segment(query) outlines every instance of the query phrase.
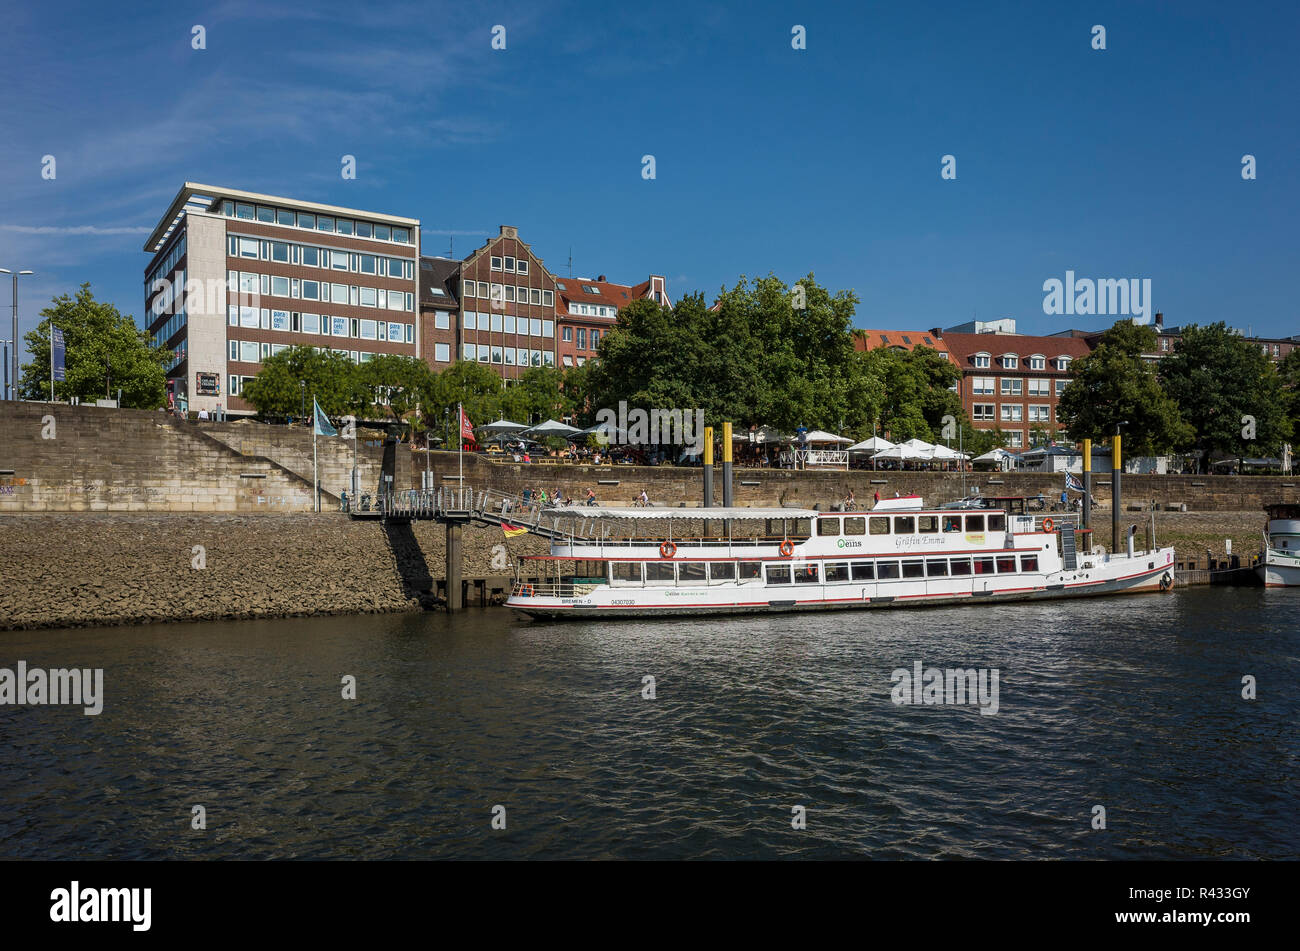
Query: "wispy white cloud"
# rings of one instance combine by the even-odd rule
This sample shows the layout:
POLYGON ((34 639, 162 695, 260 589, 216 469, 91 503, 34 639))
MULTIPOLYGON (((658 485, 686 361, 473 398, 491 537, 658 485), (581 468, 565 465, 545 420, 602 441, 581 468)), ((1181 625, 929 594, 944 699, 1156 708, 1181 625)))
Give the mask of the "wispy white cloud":
POLYGON ((33 235, 114 235, 149 234, 152 230, 147 226, 132 227, 105 227, 93 225, 58 226, 35 226, 4 224, 0 224, 0 230, 33 235))

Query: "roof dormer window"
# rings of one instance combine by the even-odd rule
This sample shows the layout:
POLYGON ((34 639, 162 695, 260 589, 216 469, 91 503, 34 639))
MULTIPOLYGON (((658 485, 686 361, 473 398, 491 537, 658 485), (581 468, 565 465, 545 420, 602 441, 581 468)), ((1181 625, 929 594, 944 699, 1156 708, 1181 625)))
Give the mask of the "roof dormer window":
POLYGON ((1046 360, 1044 356, 1040 354, 1034 354, 1027 358, 1029 370, 1044 370, 1046 365, 1046 360))
POLYGON ((1071 358, 1067 356, 1058 356, 1054 361, 1056 370, 1064 372, 1068 370, 1071 358))
POLYGON ((973 361, 976 368, 986 369, 990 367, 991 363, 991 355, 986 352, 981 352, 973 355, 973 361))
POLYGON ((1017 355, 1008 353, 1001 356, 1001 364, 1004 369, 1014 369, 1018 368, 1019 359, 1017 355))

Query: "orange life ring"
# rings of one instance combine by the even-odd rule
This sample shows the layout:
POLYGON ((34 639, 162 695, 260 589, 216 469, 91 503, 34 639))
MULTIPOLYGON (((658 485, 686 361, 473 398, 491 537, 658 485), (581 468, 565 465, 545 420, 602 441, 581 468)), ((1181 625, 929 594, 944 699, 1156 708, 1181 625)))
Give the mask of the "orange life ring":
POLYGON ((671 558, 676 554, 677 547, 672 541, 666 541, 661 544, 659 551, 662 558, 671 558))
POLYGON ((1042 529, 1044 532, 1051 533, 1054 529, 1054 523, 1051 517, 1045 517, 1042 522, 1042 529))
POLYGON ((779 547, 780 554, 785 557, 790 557, 794 550, 794 546, 791 540, 787 539, 782 541, 779 547))

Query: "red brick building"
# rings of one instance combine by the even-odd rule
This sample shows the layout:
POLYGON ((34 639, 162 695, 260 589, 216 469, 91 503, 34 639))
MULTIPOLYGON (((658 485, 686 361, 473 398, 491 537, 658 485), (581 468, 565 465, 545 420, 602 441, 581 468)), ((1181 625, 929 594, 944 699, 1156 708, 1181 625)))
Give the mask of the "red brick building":
POLYGON ((594 279, 582 278, 556 278, 557 301, 556 314, 560 331, 558 353, 561 367, 579 366, 595 356, 602 336, 615 325, 618 311, 636 299, 651 298, 663 305, 671 307, 664 278, 658 275, 651 275, 648 280, 637 285, 623 285, 607 281, 605 274, 594 279))
POLYGON ((940 353, 952 360, 953 359, 939 331, 895 330, 855 329, 853 333, 855 349, 862 352, 882 348, 889 348, 910 351, 919 346, 924 346, 940 353))
POLYGON ((959 389, 963 407, 977 429, 1001 428, 1007 437, 1006 448, 1027 448, 1034 428, 1054 433, 1058 430, 1057 403, 1070 378, 1072 362, 1089 354, 1092 350, 1087 339, 1073 336, 1035 336, 1000 333, 945 333, 941 335, 950 355, 962 373, 959 389))

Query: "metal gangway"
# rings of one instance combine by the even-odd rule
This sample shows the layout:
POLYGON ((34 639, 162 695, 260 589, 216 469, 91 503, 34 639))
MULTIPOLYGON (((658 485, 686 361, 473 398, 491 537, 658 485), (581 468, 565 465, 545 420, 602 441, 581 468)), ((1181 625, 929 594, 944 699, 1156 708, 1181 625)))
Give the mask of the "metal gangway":
POLYGON ((596 519, 582 519, 582 507, 575 503, 569 506, 544 506, 534 499, 526 499, 498 491, 467 486, 444 486, 432 489, 395 490, 380 494, 371 513, 350 510, 353 517, 362 518, 377 512, 384 522, 400 523, 413 521, 466 522, 525 529, 542 537, 571 541, 590 537, 597 532, 596 519))

